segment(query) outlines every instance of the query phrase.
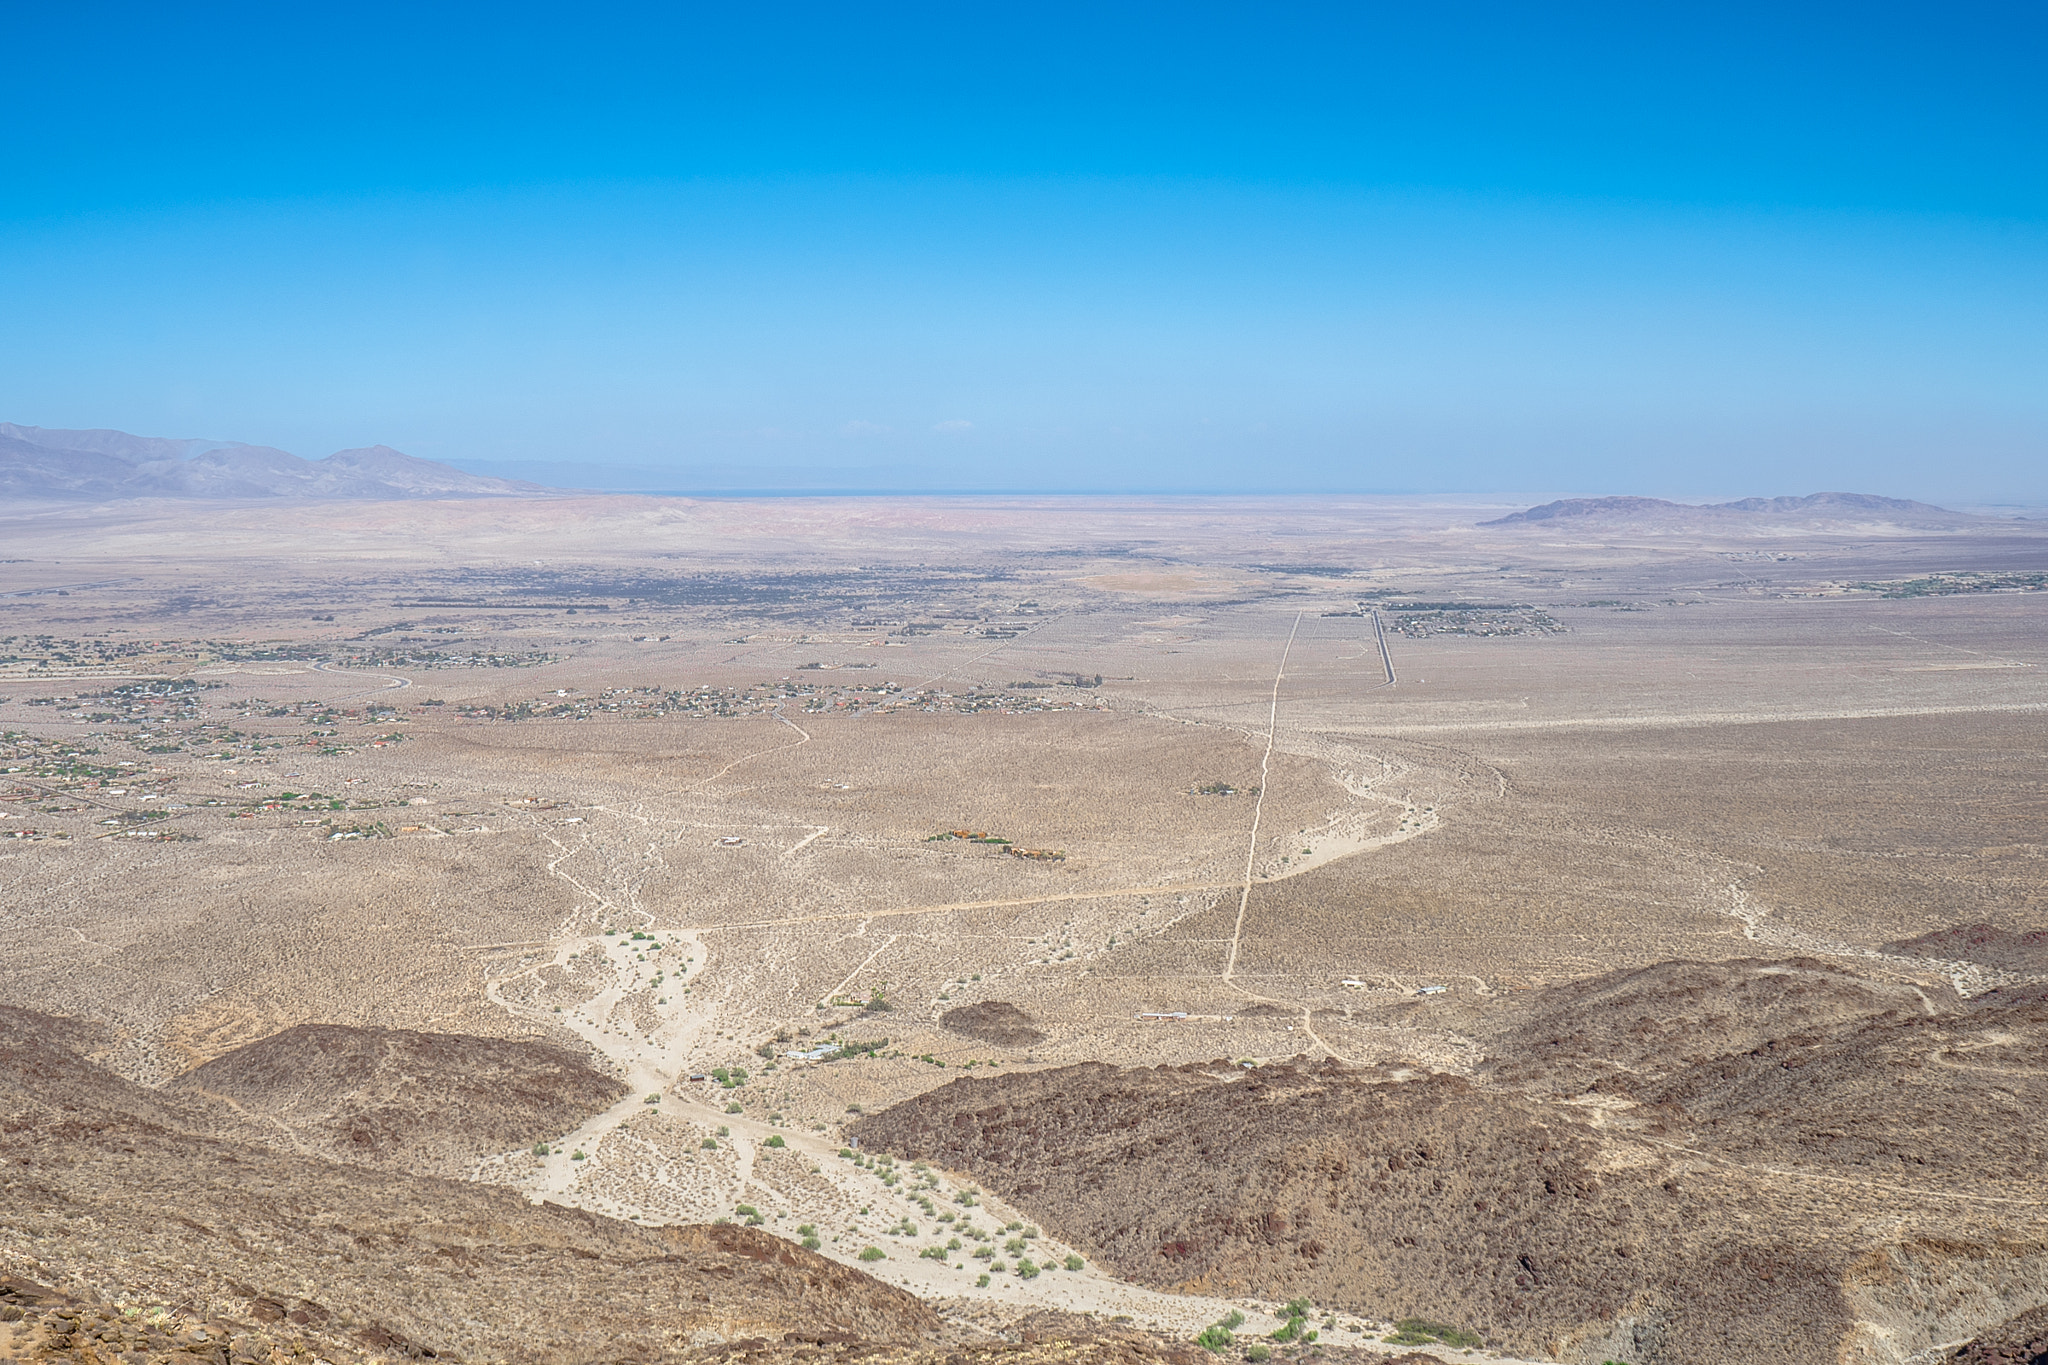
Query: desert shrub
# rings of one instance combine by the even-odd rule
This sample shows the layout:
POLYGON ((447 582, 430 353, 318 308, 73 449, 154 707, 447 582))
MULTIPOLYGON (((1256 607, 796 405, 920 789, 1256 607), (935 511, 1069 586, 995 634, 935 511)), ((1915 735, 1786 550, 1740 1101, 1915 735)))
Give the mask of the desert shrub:
POLYGON ((1080 1271, 1086 1266, 1082 1257, 1077 1254, 1070 1253, 1065 1257, 1064 1266, 1067 1271, 1080 1271))
POLYGON ((863 1262, 875 1262, 886 1258, 886 1253, 876 1246, 868 1246, 859 1253, 858 1259, 863 1262))
POLYGON ((1288 1303, 1283 1310, 1286 1321, 1281 1328, 1270 1334, 1270 1340, 1284 1342, 1302 1339, 1306 1326, 1307 1318, 1312 1306, 1308 1299, 1298 1298, 1288 1303))
POLYGON ((1021 1258, 1017 1265, 1015 1274, 1020 1278, 1028 1280, 1036 1277, 1040 1272, 1040 1268, 1028 1258, 1021 1258))
POLYGON ((1479 1334, 1448 1324, 1439 1323, 1417 1317, 1411 1317, 1396 1321, 1394 1333, 1384 1339, 1388 1344, 1417 1345, 1440 1344, 1467 1349, 1479 1347, 1483 1342, 1479 1334))
POLYGON ((544 1142, 540 1142, 535 1144, 531 1151, 533 1156, 544 1157, 550 1155, 550 1148, 548 1143, 544 1142))
POLYGON ((821 1245, 820 1239, 814 1235, 809 1235, 802 1238, 801 1245, 807 1250, 816 1251, 820 1249, 821 1245))
POLYGON ((1260 1343, 1255 1343, 1247 1348, 1244 1358, 1251 1362, 1261 1362, 1269 1360, 1273 1354, 1270 1348, 1260 1343))
POLYGON ((765 1141, 764 1146, 770 1148, 785 1148, 787 1144, 782 1136, 778 1134, 772 1135, 765 1141))
POLYGON ((741 1203, 735 1206, 734 1212, 737 1216, 746 1217, 758 1217, 759 1213, 756 1207, 750 1204, 741 1203))

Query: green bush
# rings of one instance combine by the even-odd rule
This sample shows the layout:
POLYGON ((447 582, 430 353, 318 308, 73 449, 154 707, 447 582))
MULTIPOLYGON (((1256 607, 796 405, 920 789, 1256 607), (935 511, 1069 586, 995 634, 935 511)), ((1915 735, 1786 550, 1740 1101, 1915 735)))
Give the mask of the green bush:
POLYGON ((991 1282, 991 1276, 985 1272, 977 1276, 976 1286, 983 1288, 988 1287, 991 1282))
POLYGON ((784 1139, 780 1134, 772 1135, 763 1143, 764 1147, 771 1148, 786 1148, 786 1143, 784 1139))
POLYGON ((886 1253, 876 1246, 868 1246, 859 1253, 858 1259, 863 1262, 875 1262, 886 1258, 886 1253))
POLYGON ((1234 1339, 1231 1331, 1218 1324, 1205 1328, 1194 1338, 1195 1344, 1210 1352, 1219 1354, 1229 1349, 1234 1339))
POLYGON ((821 1245, 820 1239, 814 1235, 808 1235, 803 1238, 801 1244, 806 1250, 816 1251, 820 1249, 821 1245))
POLYGON ((1271 1359, 1272 1353, 1270 1348, 1262 1344, 1255 1343, 1246 1349, 1244 1358, 1250 1362, 1263 1362, 1271 1359))
POLYGON ((1019 1278, 1028 1280, 1036 1277, 1040 1272, 1040 1268, 1027 1258, 1019 1259, 1015 1273, 1019 1278))
POLYGON ((744 1217, 759 1217, 759 1210, 751 1204, 742 1203, 736 1205, 734 1211, 737 1216, 744 1217))
POLYGON ((1082 1257, 1077 1254, 1070 1253, 1065 1257, 1064 1264, 1065 1269, 1069 1271, 1080 1271, 1086 1266, 1082 1257))
POLYGON ((548 1143, 544 1142, 540 1142, 535 1144, 531 1150, 531 1154, 540 1157, 547 1157, 550 1153, 550 1148, 548 1143))
POLYGON ((1417 1317, 1409 1317, 1395 1322, 1395 1332, 1384 1339, 1388 1344, 1409 1345, 1442 1344, 1459 1348, 1476 1348, 1483 1344, 1480 1335, 1452 1325, 1440 1323, 1417 1317))

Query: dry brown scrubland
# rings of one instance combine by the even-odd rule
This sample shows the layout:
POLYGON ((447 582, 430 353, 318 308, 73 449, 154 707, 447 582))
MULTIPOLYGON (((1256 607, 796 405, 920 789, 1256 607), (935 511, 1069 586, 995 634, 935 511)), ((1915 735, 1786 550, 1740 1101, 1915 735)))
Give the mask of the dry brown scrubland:
POLYGON ((1270 1333, 1281 1299, 1313 1297, 1318 1350, 1400 1351, 1399 1317, 1531 1359, 1921 1361, 2004 1349, 2047 1298, 2037 1126, 2044 740, 2048 536, 2031 524, 1474 527, 1492 511, 1426 504, 793 500, 761 503, 596 498, 307 508, 14 507, 0 516, 13 562, 0 566, 0 989, 71 1098, 14 1079, 6 1177, 43 1212, 0 1214, 0 1266, 63 1297, 250 1322, 256 1300, 347 1312, 349 1350, 569 1359, 612 1313, 657 1357, 818 1326, 904 1351, 990 1349, 1053 1309, 1167 1334, 1091 1351, 1162 1350, 1234 1310, 1270 1333), (752 1327, 718 1306, 672 1322, 655 1272, 715 1286, 742 1232, 793 1256, 752 1327), (856 1117, 896 1159, 838 1156, 856 1117), (413 1207, 464 1232, 414 1247, 413 1207), (815 1295, 834 1302, 907 1305, 841 1324, 815 1295), (233 1284, 207 1236, 240 1246, 233 1284))

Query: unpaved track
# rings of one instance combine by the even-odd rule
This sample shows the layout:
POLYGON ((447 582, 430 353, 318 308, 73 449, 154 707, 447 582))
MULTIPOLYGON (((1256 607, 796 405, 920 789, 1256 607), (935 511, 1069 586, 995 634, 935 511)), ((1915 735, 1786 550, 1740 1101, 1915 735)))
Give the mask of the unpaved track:
POLYGON ((345 701, 386 691, 402 690, 412 685, 412 679, 396 675, 368 674, 339 668, 320 662, 314 662, 311 666, 312 671, 328 674, 355 677, 374 677, 382 679, 384 686, 342 696, 331 700, 345 701))
POLYGON ((1769 712, 1720 712, 1650 713, 1635 715, 1515 720, 1478 720, 1421 724, 1391 723, 1372 727, 1371 734, 1399 737, 1419 735, 1571 729, 1630 729, 1687 728, 1804 722, 1962 715, 2048 712, 2048 701, 1951 706, 1885 707, 1769 712))
POLYGON ((1261 762, 1261 780, 1249 833, 1246 864, 1235 923, 1222 979, 1227 983, 1234 978, 1243 926, 1255 876, 1259 834, 1270 769, 1270 762, 1277 737, 1278 699, 1288 660, 1304 613, 1297 612, 1275 673, 1269 699, 1269 715, 1265 748, 1261 762))
MULTIPOLYGON (((568 845, 543 825, 534 829, 556 849, 545 868, 577 892, 580 903, 564 922, 562 936, 539 945, 545 954, 486 985, 486 997, 515 1016, 566 1026, 612 1063, 629 1087, 622 1100, 551 1143, 548 1157, 495 1165, 495 1179, 510 1177, 531 1197, 634 1214, 582 1180, 622 1160, 655 1188, 680 1188, 653 1145, 632 1137, 628 1122, 648 1112, 647 1096, 661 1094, 660 1113, 711 1130, 728 1129, 732 1166, 692 1174, 769 1213, 785 1234, 801 1220, 818 1224, 825 1253, 934 1300, 1126 1314, 1154 1329, 1188 1334, 1236 1309, 1248 1314, 1250 1330, 1270 1330, 1281 1323, 1270 1304, 1161 1293, 1122 1283, 1095 1270, 1050 1270, 1031 1281, 998 1274, 986 1289, 973 1287, 978 1262, 917 1258, 915 1244, 879 1238, 881 1219, 901 1217, 931 1226, 904 1188, 884 1187, 878 1175, 839 1158, 836 1139, 723 1111, 723 1091, 678 1083, 718 1026, 722 1008, 703 985, 717 971, 706 940, 720 932, 859 920, 860 940, 875 920, 1067 902, 1236 889, 1240 899, 1224 980, 1233 978, 1252 885, 1313 870, 1304 864, 1259 877, 1258 857, 1264 800, 1278 738, 1278 699, 1303 614, 1296 614, 1271 685, 1259 795, 1249 831, 1245 875, 1232 882, 1175 884, 791 916, 738 923, 670 927, 639 905, 631 889, 606 893, 597 878, 575 876, 566 867, 579 855, 604 856, 587 838, 568 845), (658 1006, 650 992, 635 1000, 658 1019, 651 1031, 634 1027, 623 1005, 657 965, 637 962, 638 946, 623 933, 604 935, 576 931, 594 912, 604 922, 628 913, 662 941, 681 945, 660 955, 662 964, 687 956, 692 966, 667 966, 674 988, 658 1006), (551 965, 564 968, 581 953, 581 969, 601 983, 587 999, 559 1014, 509 1000, 504 988, 551 965), (801 1193, 776 1181, 799 1164, 834 1189, 833 1198, 801 1193), (770 1136, 783 1140, 770 1169, 755 1159, 770 1136), (887 1261, 859 1262, 863 1245, 882 1245, 887 1261), (852 1224, 845 1209, 867 1210, 852 1224)), ((1329 856, 1346 856, 1416 836, 1436 826, 1408 800, 1383 794, 1346 772, 1340 780, 1353 795, 1403 806, 1402 830, 1382 836, 1334 839, 1329 856)), ((778 713, 774 719, 796 731, 796 741, 750 752, 670 796, 702 793, 736 768, 809 743, 811 734, 778 713)), ((905 935, 889 932, 824 1000, 840 994, 905 935)), ((1023 1213, 983 1193, 976 1221, 1023 1222, 1023 1213)), ((1029 1253, 1056 1266, 1070 1249, 1042 1236, 1029 1253)), ((1341 1059, 1314 1031, 1308 1008, 1292 1001, 1313 1044, 1341 1059)), ((830 827, 810 826, 810 834, 782 855, 795 856, 830 827)), ((658 816, 614 810, 644 824, 661 824, 658 816)), ((1382 760, 1378 780, 1395 774, 1382 760)))

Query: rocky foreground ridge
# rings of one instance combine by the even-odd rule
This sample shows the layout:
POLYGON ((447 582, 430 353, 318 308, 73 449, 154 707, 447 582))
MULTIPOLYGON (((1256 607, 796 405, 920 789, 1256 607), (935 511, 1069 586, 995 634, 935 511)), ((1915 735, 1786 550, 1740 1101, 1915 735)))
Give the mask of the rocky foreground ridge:
MULTIPOLYGON (((385 1030, 306 1025, 227 1054, 161 1090, 135 1085, 90 1061, 105 1035, 91 1023, 0 1006, 0 1360, 75 1365, 351 1365, 404 1360, 475 1362, 903 1362, 914 1365, 1195 1365, 1215 1358, 1194 1346, 1074 1314, 1028 1315, 1001 1338, 957 1327, 912 1295, 763 1231, 727 1224, 649 1228, 549 1203, 534 1205, 509 1190, 396 1170, 389 1140, 395 1132, 436 1160, 506 1120, 505 1101, 436 1134, 423 1118, 458 1077, 531 1066, 536 1103, 562 1090, 601 1105, 614 1084, 546 1045, 385 1030), (265 1114, 288 1111, 323 1143, 319 1152, 280 1149, 265 1114), (365 1124, 374 1142, 351 1138, 365 1124)), ((1274 1350, 1273 1358, 1423 1365, 1434 1356, 1299 1344, 1274 1350)))
POLYGON ((968 1173, 1121 1276, 1162 1289, 1312 1300, 1354 1313, 1450 1321, 1500 1349, 1576 1362, 1921 1362, 2048 1301, 2048 995, 2039 987, 1995 991, 1974 1000, 1861 976, 1812 960, 1667 963, 1534 992, 1474 1025, 1490 1056, 1472 1077, 1309 1058, 1251 1069, 1225 1058, 1203 1065, 1129 1069, 1093 1064, 953 1082, 855 1125, 864 1147, 968 1173))
MULTIPOLYGON (((1124 1278, 1163 1289, 1310 1300, 1349 1313, 1444 1323, 1496 1350, 1587 1365, 1705 1365, 1743 1361, 2044 1365, 2048 1317, 2048 986, 2014 985, 1975 998, 1799 958, 1662 963, 1476 1005, 1462 1026, 1486 1051, 1469 1076, 1323 1059, 1128 1069, 1092 1064, 953 1082, 856 1124, 863 1145, 970 1175, 1124 1278)), ((904 1291, 764 1232, 736 1226, 642 1226, 404 1167, 401 1150, 447 1168, 523 1129, 522 1105, 603 1106, 617 1083, 549 1045, 327 1025, 305 1025, 226 1053, 163 1087, 140 1086, 94 1063, 109 1038, 93 1023, 0 1006, 0 1276, 0 1360, 241 1365, 428 1359, 474 1362, 649 1361, 1173 1362, 1216 1360, 1193 1345, 1068 1315, 1039 1314, 999 1341, 904 1291)), ((1236 1342, 1227 1358, 1387 1360, 1383 1347, 1236 1342)))

